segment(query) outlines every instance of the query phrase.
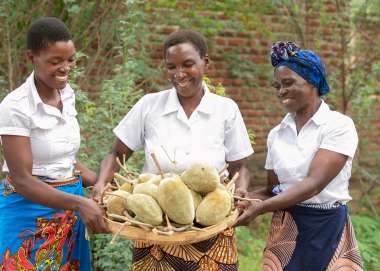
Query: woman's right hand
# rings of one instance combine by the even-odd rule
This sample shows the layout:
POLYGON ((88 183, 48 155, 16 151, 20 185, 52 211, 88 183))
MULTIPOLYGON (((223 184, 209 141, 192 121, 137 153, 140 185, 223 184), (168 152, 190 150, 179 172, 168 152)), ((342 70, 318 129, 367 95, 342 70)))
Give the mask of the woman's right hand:
POLYGON ((101 182, 96 182, 96 183, 92 189, 92 193, 91 197, 95 202, 99 203, 103 202, 101 200, 101 197, 105 188, 105 185, 101 182))
POLYGON ((77 210, 83 222, 88 228, 92 233, 109 233, 110 231, 104 219, 104 212, 98 205, 94 200, 82 197, 79 205, 77 210))

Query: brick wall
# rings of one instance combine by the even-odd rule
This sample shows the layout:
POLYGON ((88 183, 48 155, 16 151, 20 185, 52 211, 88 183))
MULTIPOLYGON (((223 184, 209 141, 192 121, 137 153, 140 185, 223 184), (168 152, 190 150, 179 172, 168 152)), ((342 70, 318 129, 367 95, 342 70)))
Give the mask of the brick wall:
MULTIPOLYGON (((263 169, 266 153, 266 138, 270 129, 280 122, 285 113, 280 106, 274 91, 270 86, 270 79, 272 75, 272 69, 268 68, 271 43, 278 40, 294 40, 299 44, 303 43, 309 49, 316 51, 327 65, 328 70, 338 69, 340 45, 336 32, 335 23, 323 24, 318 11, 308 10, 307 15, 303 20, 304 40, 300 39, 285 14, 285 10, 279 10, 278 13, 265 15, 262 19, 271 34, 267 36, 258 30, 253 29, 247 30, 228 28, 222 30, 216 35, 208 39, 210 49, 209 53, 211 64, 207 73, 213 83, 221 83, 225 86, 228 95, 238 103, 247 127, 253 130, 257 136, 255 148, 256 154, 252 156, 250 166, 257 182, 263 182, 265 173, 263 169), (255 79, 255 82, 250 82, 232 75, 235 68, 225 57, 230 51, 238 55, 241 59, 252 63, 253 73, 255 68, 266 67, 267 73, 255 79)), ((151 28, 156 37, 151 40, 159 41, 152 49, 152 56, 162 62, 162 49, 160 45, 165 36, 178 29, 175 25, 160 25, 156 20, 151 28)), ((222 13, 205 11, 203 15, 215 20, 228 20, 229 18, 222 13)), ((334 16, 338 8, 331 2, 326 0, 325 9, 328 14, 334 16)), ((376 127, 376 133, 380 134, 380 120, 378 119, 373 122, 376 127)))

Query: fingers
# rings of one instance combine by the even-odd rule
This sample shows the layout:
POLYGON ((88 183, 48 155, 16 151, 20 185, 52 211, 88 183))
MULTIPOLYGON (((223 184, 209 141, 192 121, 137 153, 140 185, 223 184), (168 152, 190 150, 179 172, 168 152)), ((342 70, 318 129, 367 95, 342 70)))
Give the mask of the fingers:
POLYGON ((247 220, 248 220, 248 216, 247 212, 243 212, 236 220, 233 226, 235 227, 240 226, 246 226, 248 225, 247 220))
POLYGON ((247 191, 239 188, 237 189, 236 189, 234 194, 240 197, 245 197, 247 195, 247 191))

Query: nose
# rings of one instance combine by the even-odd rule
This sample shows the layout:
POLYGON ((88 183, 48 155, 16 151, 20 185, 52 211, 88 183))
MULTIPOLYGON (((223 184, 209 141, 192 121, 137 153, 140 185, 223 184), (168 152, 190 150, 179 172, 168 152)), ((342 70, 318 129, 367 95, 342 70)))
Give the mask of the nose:
POLYGON ((184 69, 181 67, 180 67, 176 69, 174 76, 175 79, 181 79, 185 76, 184 69))
POLYGON ((278 90, 278 96, 281 97, 285 95, 288 91, 289 90, 285 87, 281 86, 278 90))
POLYGON ((64 61, 60 68, 61 71, 64 72, 68 72, 75 67, 75 63, 73 63, 69 61, 64 61))

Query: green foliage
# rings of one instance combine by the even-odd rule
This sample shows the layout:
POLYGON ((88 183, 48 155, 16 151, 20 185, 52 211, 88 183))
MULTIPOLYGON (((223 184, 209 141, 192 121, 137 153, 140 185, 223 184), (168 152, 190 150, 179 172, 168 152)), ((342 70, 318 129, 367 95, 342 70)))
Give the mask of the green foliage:
POLYGON ((103 270, 122 271, 129 270, 131 264, 132 256, 132 242, 127 240, 117 239, 115 243, 111 244, 112 235, 105 235, 99 234, 91 236, 91 242, 93 251, 95 251, 93 255, 93 260, 96 270, 103 270))
POLYGON ((236 233, 238 249, 239 270, 244 271, 257 271, 262 270, 262 257, 266 242, 269 226, 270 226, 271 214, 265 214, 265 215, 257 217, 254 221, 250 223, 249 227, 240 227, 236 228, 236 233))
POLYGON ((374 270, 372 271, 380 270, 380 265, 379 256, 378 252, 380 251, 380 234, 377 234, 379 230, 380 226, 380 220, 364 215, 353 215, 352 220, 357 238, 360 251, 365 264, 364 270, 374 270))

